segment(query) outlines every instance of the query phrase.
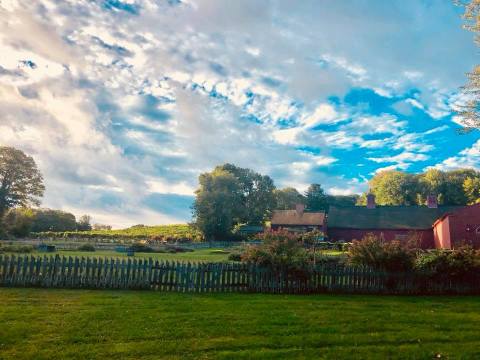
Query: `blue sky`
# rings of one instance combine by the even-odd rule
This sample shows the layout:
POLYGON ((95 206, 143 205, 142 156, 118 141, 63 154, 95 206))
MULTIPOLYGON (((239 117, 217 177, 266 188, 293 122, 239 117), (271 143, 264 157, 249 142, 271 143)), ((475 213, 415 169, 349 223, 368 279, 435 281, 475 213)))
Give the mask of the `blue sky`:
POLYGON ((480 166, 480 144, 477 132, 459 136, 454 109, 463 100, 458 88, 465 82, 465 73, 475 65, 477 53, 470 34, 461 28, 461 9, 446 0, 257 1, 177 0, 75 0, 67 1, 39 0, 27 5, 16 0, 1 0, 0 11, 0 144, 18 147, 35 157, 44 175, 47 188, 43 206, 73 211, 77 216, 88 212, 96 221, 120 227, 138 223, 153 224, 190 221, 190 207, 199 174, 227 161, 270 175, 278 187, 293 186, 302 190, 315 181, 335 195, 365 191, 367 179, 384 168, 418 172, 432 166, 444 169, 480 166))

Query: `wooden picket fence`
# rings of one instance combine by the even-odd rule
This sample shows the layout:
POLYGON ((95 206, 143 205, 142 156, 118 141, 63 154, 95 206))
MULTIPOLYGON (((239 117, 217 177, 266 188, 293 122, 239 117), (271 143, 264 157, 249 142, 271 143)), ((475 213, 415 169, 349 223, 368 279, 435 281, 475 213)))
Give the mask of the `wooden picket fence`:
POLYGON ((156 261, 151 259, 130 259, 86 257, 45 256, 41 257, 29 256, 0 255, 0 286, 11 287, 81 288, 96 289, 137 289, 166 291, 208 293, 213 292, 247 292, 304 294, 319 293, 420 294, 480 294, 480 275, 476 274, 460 281, 447 278, 432 279, 425 276, 410 274, 392 274, 377 272, 367 268, 323 264, 308 272, 296 271, 273 271, 253 265, 238 263, 189 263, 156 261))

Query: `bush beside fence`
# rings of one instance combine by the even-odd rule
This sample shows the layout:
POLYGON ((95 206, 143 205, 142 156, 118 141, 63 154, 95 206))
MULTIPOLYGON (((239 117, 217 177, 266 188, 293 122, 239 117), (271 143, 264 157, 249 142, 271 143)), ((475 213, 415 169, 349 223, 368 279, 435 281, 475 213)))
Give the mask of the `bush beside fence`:
POLYGON ((138 289, 183 292, 247 292, 308 294, 313 293, 361 293, 386 294, 480 294, 480 275, 474 274, 467 279, 453 281, 448 278, 438 278, 433 281, 426 276, 411 274, 392 274, 373 271, 367 268, 325 264, 318 266, 313 270, 302 274, 279 271, 273 271, 253 265, 230 263, 186 263, 162 261, 155 261, 151 259, 118 259, 90 257, 84 258, 59 256, 41 257, 0 255, 0 286, 11 287, 81 288, 98 289, 138 289))

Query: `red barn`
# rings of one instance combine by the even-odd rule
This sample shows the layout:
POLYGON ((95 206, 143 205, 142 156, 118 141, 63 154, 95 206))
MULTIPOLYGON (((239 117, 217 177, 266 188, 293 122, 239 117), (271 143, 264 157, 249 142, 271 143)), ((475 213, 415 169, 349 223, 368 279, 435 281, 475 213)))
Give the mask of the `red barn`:
POLYGON ((480 204, 476 204, 474 205, 461 207, 445 213, 434 223, 433 228, 435 247, 438 248, 453 249, 465 244, 471 245, 475 248, 480 248, 480 204))
MULTIPOLYGON (((460 212, 465 206, 438 206, 430 196, 428 206, 375 206, 374 197, 370 195, 366 206, 340 207, 331 207, 327 217, 328 227, 328 236, 331 241, 351 241, 355 239, 360 240, 369 232, 379 236, 382 234, 386 241, 406 239, 410 233, 414 232, 419 235, 422 248, 449 248, 450 238, 447 234, 458 237, 460 233, 453 231, 451 226, 444 225, 454 222, 460 224, 460 220, 454 220, 454 214, 463 219, 465 215, 460 212), (439 235, 434 236, 434 223, 439 235), (443 219, 440 223, 437 219, 443 219)), ((480 224, 480 213, 478 208, 472 218, 468 218, 469 224, 480 224), (478 220, 477 223, 472 219, 476 216, 478 220)), ((460 229, 463 225, 455 225, 455 229, 460 229)))

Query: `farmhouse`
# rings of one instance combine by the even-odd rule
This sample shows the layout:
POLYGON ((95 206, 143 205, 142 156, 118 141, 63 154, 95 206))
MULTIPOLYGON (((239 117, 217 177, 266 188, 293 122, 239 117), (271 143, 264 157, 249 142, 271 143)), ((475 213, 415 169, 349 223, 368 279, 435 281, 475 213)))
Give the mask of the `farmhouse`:
POLYGON ((271 222, 271 229, 274 230, 285 229, 292 232, 303 232, 315 230, 326 232, 325 212, 305 212, 305 206, 302 204, 297 204, 295 210, 274 210, 271 222))
POLYGON ((415 232, 419 236, 422 248, 436 248, 451 249, 466 243, 480 249, 480 205, 464 206, 438 206, 434 196, 428 196, 427 206, 376 206, 374 196, 370 193, 367 198, 367 206, 337 207, 331 207, 328 216, 328 236, 331 241, 350 241, 354 239, 360 239, 368 233, 378 235, 382 234, 386 240, 401 240, 406 239, 410 232, 415 232))

